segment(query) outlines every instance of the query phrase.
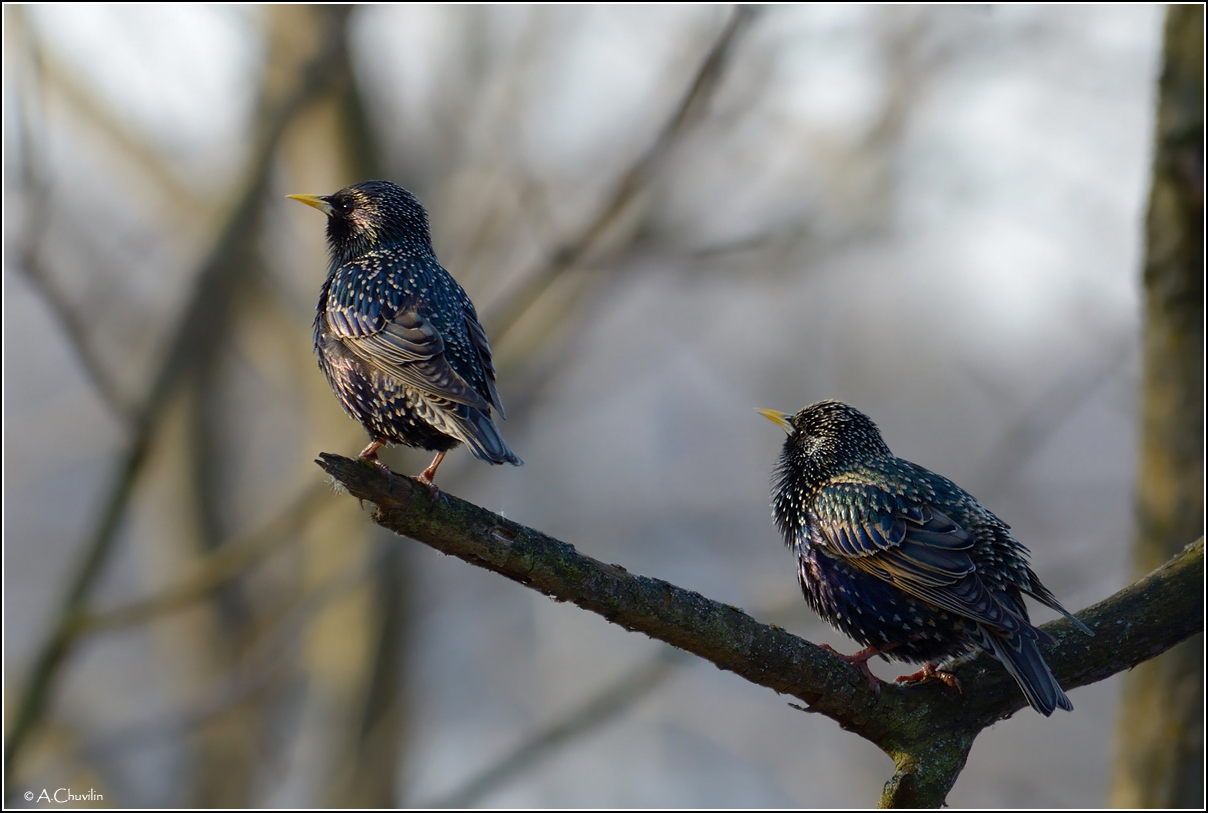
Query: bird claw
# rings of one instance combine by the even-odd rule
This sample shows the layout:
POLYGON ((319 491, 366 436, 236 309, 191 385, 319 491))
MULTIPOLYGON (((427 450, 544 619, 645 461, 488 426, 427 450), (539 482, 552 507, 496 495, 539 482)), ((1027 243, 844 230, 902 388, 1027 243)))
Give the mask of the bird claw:
POLYGON ((914 674, 898 677, 894 683, 908 683, 921 682, 931 679, 938 679, 951 689, 955 689, 959 693, 963 693, 959 679, 951 673, 938 670, 935 664, 928 663, 920 670, 914 674))
POLYGON ((819 644, 819 648, 826 650, 847 663, 857 667, 867 680, 872 691, 879 698, 881 691, 881 681, 872 673, 867 664, 869 659, 883 652, 875 647, 869 647, 853 655, 846 655, 825 644, 819 644))
POLYGON ((440 492, 440 490, 434 483, 434 477, 438 467, 445 456, 445 452, 439 452, 430 465, 419 475, 413 478, 417 482, 427 487, 431 499, 435 500, 440 492))
MULTIPOLYGON (((359 459, 370 462, 387 477, 390 491, 394 488, 394 474, 392 470, 377 458, 377 450, 383 445, 384 441, 374 441, 360 453, 359 459)), ((433 481, 434 474, 445 453, 440 453, 429 467, 418 476, 408 478, 426 487, 431 499, 435 500, 440 491, 433 481)))
POLYGON ((388 466, 378 459, 375 458, 371 461, 375 467, 387 477, 390 489, 393 490, 394 480, 394 473, 388 466))
POLYGON ((384 444, 380 441, 375 441, 368 446, 358 455, 358 459, 367 461, 371 463, 382 473, 387 477, 389 488, 392 492, 394 485, 394 474, 390 468, 377 457, 377 449, 384 444))
POLYGON ((425 476, 426 472, 411 478, 417 483, 426 487, 428 491, 430 499, 435 500, 440 493, 440 489, 432 480, 425 476))

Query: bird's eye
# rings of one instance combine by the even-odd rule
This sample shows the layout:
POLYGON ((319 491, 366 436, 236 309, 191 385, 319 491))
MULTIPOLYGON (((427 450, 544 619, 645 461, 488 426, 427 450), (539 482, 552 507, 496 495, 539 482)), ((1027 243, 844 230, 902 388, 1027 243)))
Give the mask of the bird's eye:
POLYGON ((351 213, 354 208, 353 205, 346 200, 342 199, 327 199, 332 208, 334 214, 341 216, 346 216, 351 213))

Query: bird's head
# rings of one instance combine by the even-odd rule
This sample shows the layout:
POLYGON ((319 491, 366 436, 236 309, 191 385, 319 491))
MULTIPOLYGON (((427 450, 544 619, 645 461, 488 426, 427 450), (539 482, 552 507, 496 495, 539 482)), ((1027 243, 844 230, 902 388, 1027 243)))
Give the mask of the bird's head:
POLYGON ((334 265, 342 265, 375 248, 402 248, 416 254, 432 254, 427 212, 410 192, 392 183, 383 181, 366 181, 346 187, 328 196, 292 195, 287 196, 316 208, 328 216, 327 237, 334 265))
POLYGON ((863 459, 891 454, 875 424, 863 413, 851 406, 837 400, 824 400, 811 405, 792 415, 765 409, 757 410, 763 415, 782 427, 788 435, 784 451, 829 468, 863 459))

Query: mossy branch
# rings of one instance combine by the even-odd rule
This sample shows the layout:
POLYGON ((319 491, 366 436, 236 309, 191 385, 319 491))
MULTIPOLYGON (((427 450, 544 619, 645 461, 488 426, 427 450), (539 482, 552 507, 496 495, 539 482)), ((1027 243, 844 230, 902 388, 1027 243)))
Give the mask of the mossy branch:
MULTIPOLYGON (((377 505, 372 518, 381 526, 506 577, 560 601, 571 602, 629 630, 641 632, 703 658, 750 681, 803 701, 810 712, 822 714, 879 746, 894 759, 897 770, 881 798, 882 806, 939 807, 962 768, 973 741, 982 729, 1027 705, 1006 670, 989 656, 977 656, 953 668, 964 689, 955 694, 936 682, 907 686, 884 684, 875 694, 860 673, 826 651, 775 626, 760 623, 741 610, 662 580, 633 574, 579 553, 570 545, 442 492, 434 496, 408 477, 388 478, 370 463, 322 453, 317 463, 355 497, 377 505)), ((1042 652, 1063 686, 1068 689, 1102 680, 1159 654, 1203 628, 1203 542, 1202 537, 1153 573, 1078 615, 1096 634, 1087 638, 1063 618, 1044 627, 1058 642, 1042 652)))

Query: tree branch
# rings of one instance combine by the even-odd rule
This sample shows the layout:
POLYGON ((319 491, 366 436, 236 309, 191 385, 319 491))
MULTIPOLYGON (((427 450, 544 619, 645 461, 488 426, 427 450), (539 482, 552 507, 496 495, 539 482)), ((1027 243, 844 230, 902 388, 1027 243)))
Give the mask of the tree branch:
MULTIPOLYGON (((629 630, 641 632, 703 658, 750 681, 802 700, 810 712, 821 713, 879 746, 894 759, 897 771, 881 800, 883 806, 939 807, 963 766, 971 743, 982 729, 1027 705, 1011 677, 990 656, 976 656, 953 668, 965 690, 955 695, 933 682, 910 686, 884 685, 875 694, 860 673, 826 651, 779 628, 760 623, 740 610, 658 579, 636 575, 581 554, 570 545, 442 492, 433 499, 409 477, 387 478, 371 464, 325 453, 316 462, 355 497, 375 503, 374 521, 385 528, 502 575, 560 601, 571 602, 629 630)), ((1151 658, 1203 628, 1203 542, 1202 538, 1149 576, 1080 614, 1096 636, 1086 637, 1063 619, 1044 626, 1058 643, 1042 650, 1059 681, 1068 688, 1096 682, 1151 658)))

